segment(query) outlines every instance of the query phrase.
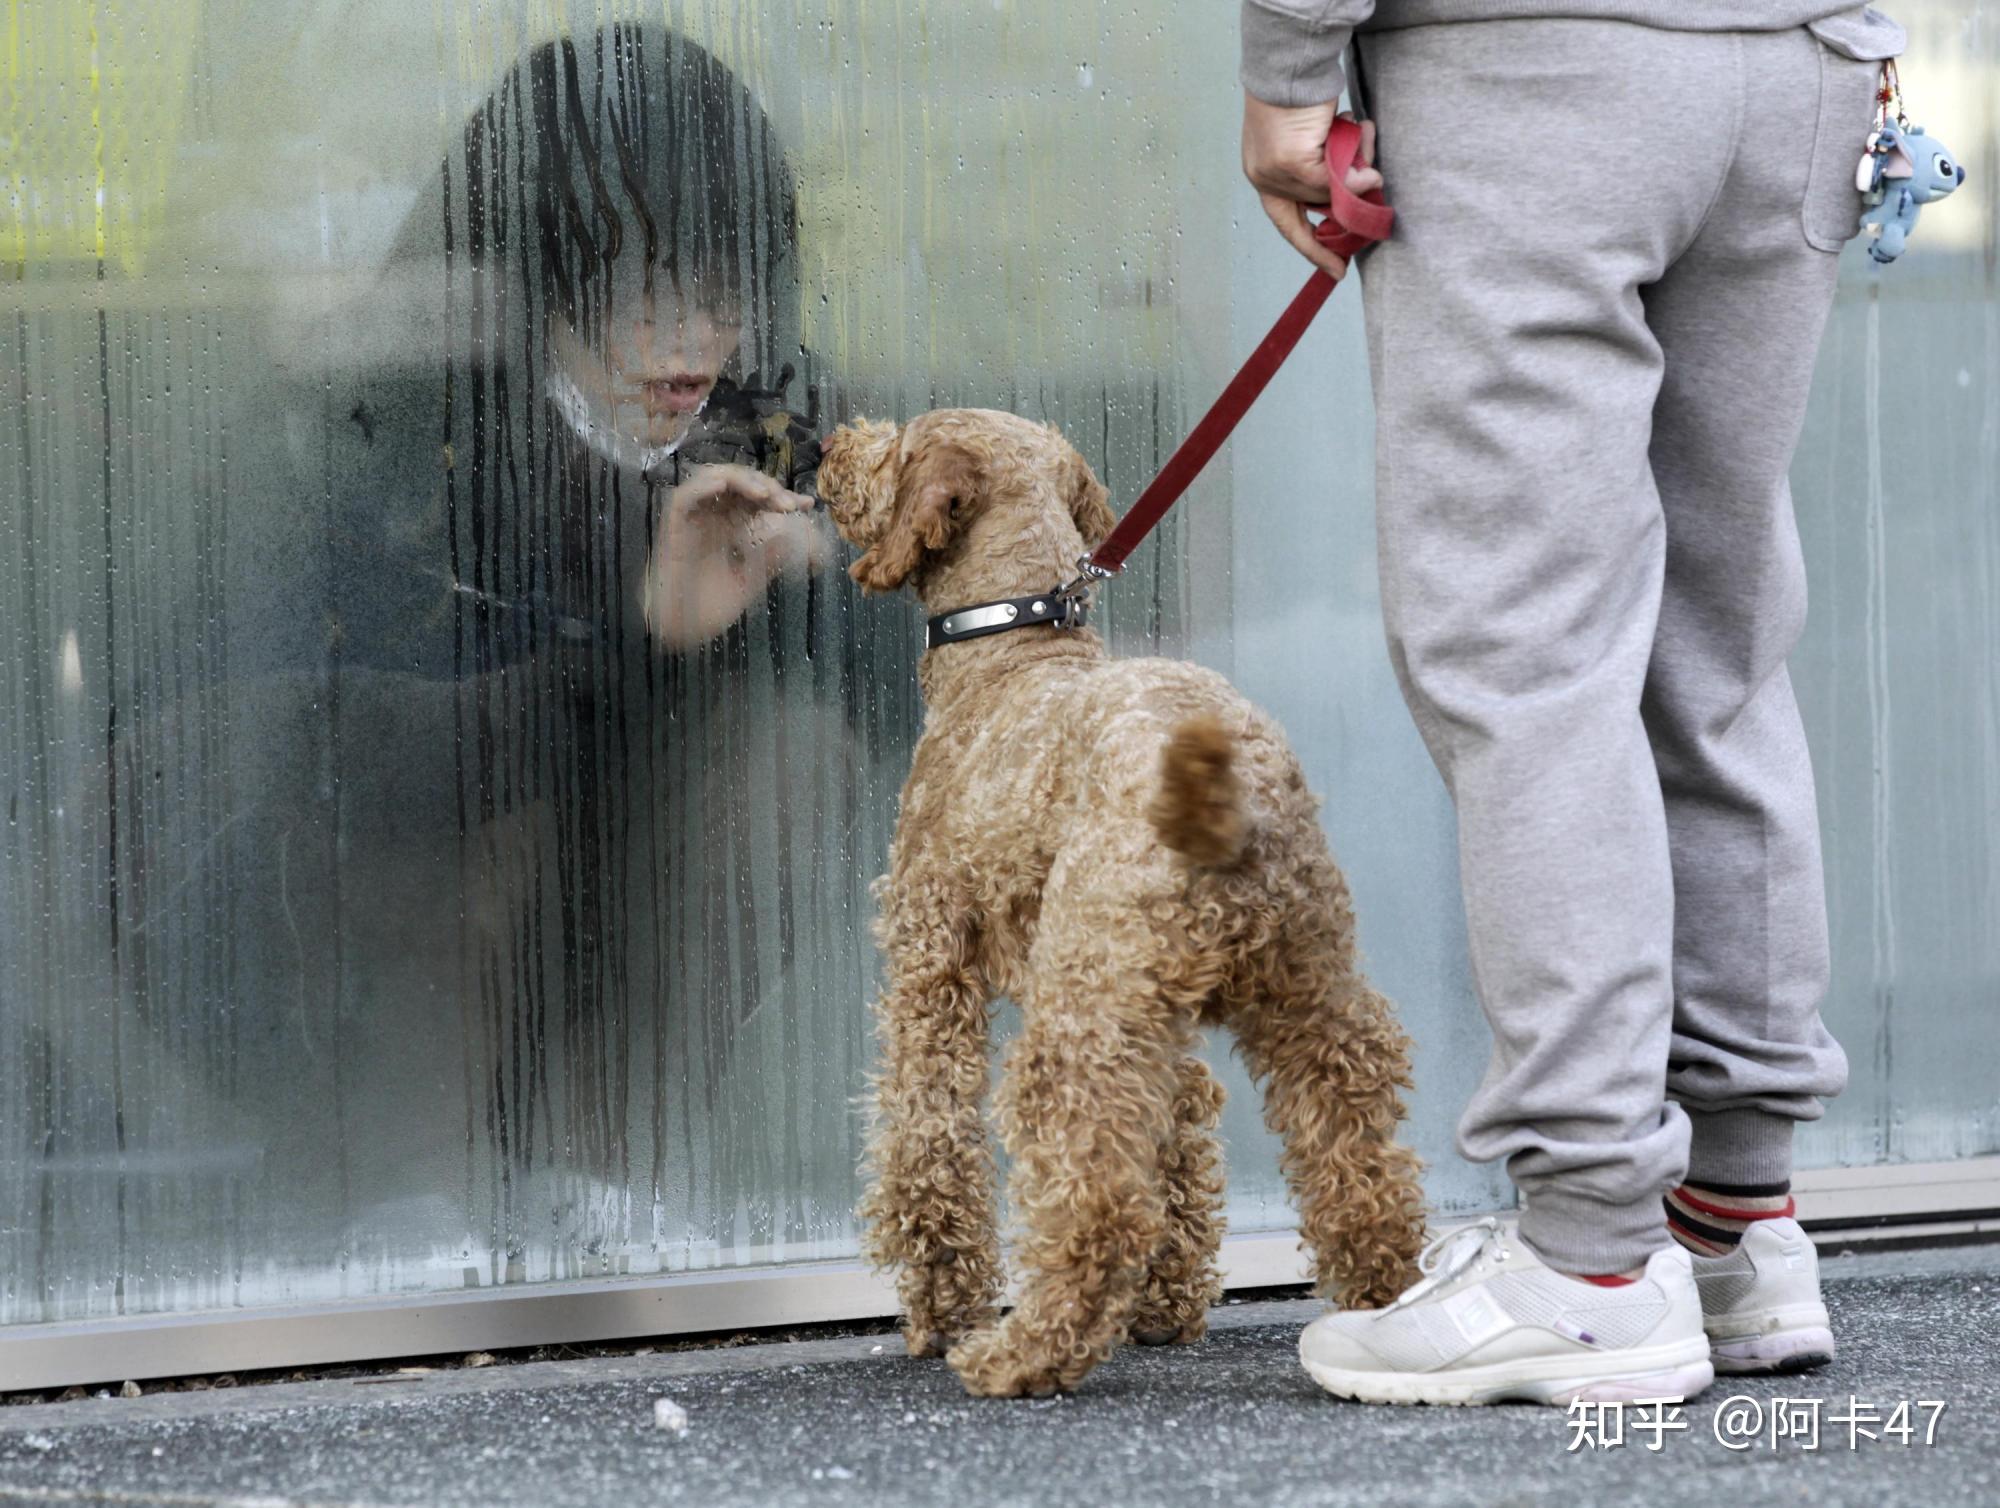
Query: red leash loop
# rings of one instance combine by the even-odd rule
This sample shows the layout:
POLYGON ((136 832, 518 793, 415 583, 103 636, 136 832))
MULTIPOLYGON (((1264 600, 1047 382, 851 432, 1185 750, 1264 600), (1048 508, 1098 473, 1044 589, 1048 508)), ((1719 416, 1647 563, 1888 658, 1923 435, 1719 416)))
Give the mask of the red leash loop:
MULTIPOLYGON (((1218 398, 1101 544, 1082 562, 1085 582, 1116 574, 1130 554, 1200 474, 1294 348, 1336 285, 1327 272, 1317 269, 1218 398)), ((1389 236, 1395 217, 1378 190, 1358 197, 1345 188, 1345 176, 1358 158, 1362 136, 1359 123, 1336 119, 1325 146, 1331 196, 1326 218, 1315 225, 1315 239, 1338 255, 1348 258, 1389 236)))

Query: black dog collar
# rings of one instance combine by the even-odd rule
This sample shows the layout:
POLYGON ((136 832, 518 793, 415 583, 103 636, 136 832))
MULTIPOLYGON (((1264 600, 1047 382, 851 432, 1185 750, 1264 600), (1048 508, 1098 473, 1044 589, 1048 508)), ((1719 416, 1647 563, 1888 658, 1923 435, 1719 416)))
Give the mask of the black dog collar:
POLYGON ((991 635, 1026 626, 1049 624, 1064 628, 1084 627, 1088 614, 1088 602, 1084 597, 1055 590, 1035 595, 968 605, 927 619, 925 648, 991 635))

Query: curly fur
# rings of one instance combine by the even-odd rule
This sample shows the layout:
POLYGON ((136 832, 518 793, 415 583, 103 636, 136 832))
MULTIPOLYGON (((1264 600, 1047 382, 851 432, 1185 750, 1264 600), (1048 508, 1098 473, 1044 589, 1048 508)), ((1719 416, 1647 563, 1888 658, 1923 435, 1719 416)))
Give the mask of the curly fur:
MULTIPOLYGON (((1276 725, 1214 673, 1178 661, 1109 659, 1094 632, 1037 627, 931 650, 920 665, 928 717, 904 792, 889 872, 875 885, 886 982, 875 1008, 880 1051, 869 1131, 866 1254, 895 1273, 913 1354, 944 1354, 974 1394, 1039 1395, 1073 1387, 1125 1337, 1155 1343, 1198 1340, 1220 1286, 1221 1164, 1215 1136, 1222 1091, 1193 1052, 1200 1025, 1228 1026, 1260 1086, 1320 1288, 1350 1306, 1384 1302, 1407 1284, 1424 1225, 1416 1157, 1394 1141, 1409 1081, 1407 1040, 1358 967, 1349 891, 1329 852, 1305 778, 1276 725), (1004 993, 1021 1004, 1025 1027, 1007 1052, 995 1117, 1009 1156, 1021 1294, 1007 1315, 986 1114, 989 1002, 1004 993)), ((930 611, 1047 588, 1112 525, 1103 487, 1055 430, 1000 412, 962 410, 842 429, 827 445, 819 486, 843 535, 863 551, 852 572, 871 591, 913 588, 930 611)))
POLYGON ((1160 784, 1149 813, 1161 841, 1196 864, 1214 867, 1231 865, 1240 857, 1248 832, 1241 787, 1235 776, 1233 746, 1227 729, 1214 717, 1198 717, 1180 725, 1170 735, 1162 754, 1160 784))

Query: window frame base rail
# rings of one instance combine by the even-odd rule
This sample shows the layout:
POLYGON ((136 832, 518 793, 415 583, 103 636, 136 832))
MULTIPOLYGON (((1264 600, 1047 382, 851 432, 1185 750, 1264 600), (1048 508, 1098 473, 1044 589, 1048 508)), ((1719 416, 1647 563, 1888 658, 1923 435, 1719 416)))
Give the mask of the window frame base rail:
MULTIPOLYGON (((553 1344, 580 1344, 891 1318, 896 1311, 892 1285, 857 1262, 824 1262, 769 1268, 720 1269, 640 1278, 595 1279, 395 1296, 293 1307, 124 1317, 0 1328, 0 1393, 139 1380, 468 1353, 553 1344)), ((1800 1217, 1823 1247, 1946 1242, 2000 1235, 2000 1155, 1954 1161, 1805 1171, 1794 1179, 1800 1217)), ((1227 1289, 1241 1290, 1302 1285, 1305 1265, 1294 1232, 1229 1236, 1220 1255, 1227 1289)), ((1477 1213, 1434 1217, 1441 1227, 1477 1217, 1477 1213)))

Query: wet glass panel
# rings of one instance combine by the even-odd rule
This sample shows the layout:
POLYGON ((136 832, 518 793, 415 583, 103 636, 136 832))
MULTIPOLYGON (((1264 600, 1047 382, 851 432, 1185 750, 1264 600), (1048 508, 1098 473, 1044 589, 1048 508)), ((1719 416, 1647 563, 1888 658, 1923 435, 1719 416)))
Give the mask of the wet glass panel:
MULTIPOLYGON (((725 458, 785 475, 791 427, 965 402, 1058 422, 1128 502, 1300 280, 1235 171, 1234 19, 1223 6, 1147 13, 1012 0, 955 7, 461 0, 445 5, 105 4, 19 7, 0 36, 8 188, 0 209, 0 600, 0 1068, 0 1324, 848 1257, 874 957, 866 923, 917 721, 914 606, 858 597, 834 545, 806 534, 737 555, 673 504, 698 462, 725 458)), ((2000 404, 1991 134, 1955 142, 1972 178, 1899 266, 1879 273, 1851 250, 1796 481, 1817 600, 1798 676, 1819 759, 1838 961, 1830 1019, 1855 1059, 1855 1087, 1804 1144, 1814 1162, 1924 1159, 1995 1150, 1993 860, 2000 819, 1994 483, 2000 404)), ((1486 1053, 1458 920, 1451 814, 1393 687, 1375 614, 1365 371, 1352 292, 1340 296, 1230 449, 1108 595, 1113 645, 1213 663, 1287 722, 1355 888, 1367 960, 1419 1044, 1412 1136, 1447 1211, 1503 1203, 1505 1181, 1451 1157, 1450 1128, 1486 1053)), ((1904 5, 1931 117, 1979 122, 1997 62, 1964 3, 1904 5)), ((1240 1232, 1290 1223, 1254 1095, 1229 1067, 1230 1218, 1240 1232)))
POLYGON ((1925 210, 1905 256, 1883 269, 1850 247, 1792 480, 1810 578, 1811 620, 1792 672, 1811 738, 1825 846, 1834 977, 1826 1018, 1850 1059, 1850 1087, 1800 1139, 1801 1162, 1819 1166, 1950 1160, 2000 1151, 2000 859, 2000 316, 1995 260, 2000 154, 1992 108, 2000 78, 2000 45, 1974 5, 1935 3, 1894 7, 1911 35, 1901 74, 1908 113, 1961 156, 1967 179, 1948 201, 1925 210))
MULTIPOLYGON (((1131 40, 1100 75, 1109 23, 1048 7, 844 12, 726 5, 265 8, 187 1, 21 10, 8 36, 10 167, 0 317, 9 642, 0 713, 8 807, 0 964, 0 1322, 133 1314, 849 1255, 873 948, 866 923, 918 717, 913 606, 859 600, 837 545, 812 530, 744 544, 673 502, 701 463, 747 463, 789 481, 792 443, 834 417, 976 401, 1048 416, 1082 438, 1114 488, 1132 491, 1183 423, 1172 233, 1191 128, 1164 115, 1199 69, 1164 28, 1131 40), (1137 164, 1107 198, 1098 163, 1137 164)), ((1178 525, 1120 595, 1114 632, 1132 647, 1180 643, 1188 614, 1178 525)))

